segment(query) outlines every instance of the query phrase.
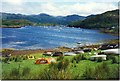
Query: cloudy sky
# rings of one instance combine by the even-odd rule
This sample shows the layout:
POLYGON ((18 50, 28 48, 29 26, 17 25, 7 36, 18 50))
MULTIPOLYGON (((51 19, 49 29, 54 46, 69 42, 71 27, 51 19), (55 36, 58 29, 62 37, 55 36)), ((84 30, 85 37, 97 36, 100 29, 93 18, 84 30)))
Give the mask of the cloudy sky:
POLYGON ((27 15, 31 14, 35 14, 46 13, 50 15, 57 16, 64 16, 73 14, 77 14, 83 16, 85 16, 93 14, 98 14, 102 13, 106 11, 113 10, 118 8, 118 0, 88 0, 90 1, 86 0, 2 0, 2 3, 0 4, 2 9, 0 9, 1 10, 0 12, 15 13, 27 14, 27 15))

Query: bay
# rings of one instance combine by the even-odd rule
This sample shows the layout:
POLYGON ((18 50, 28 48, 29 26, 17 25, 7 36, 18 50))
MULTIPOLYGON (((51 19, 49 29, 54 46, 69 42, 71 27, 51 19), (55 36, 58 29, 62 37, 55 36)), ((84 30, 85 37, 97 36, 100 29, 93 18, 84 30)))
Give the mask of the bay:
POLYGON ((2 48, 6 48, 23 49, 41 49, 39 48, 45 49, 58 47, 62 46, 69 47, 75 47, 77 44, 77 42, 81 42, 83 44, 89 44, 100 43, 100 42, 119 38, 116 36, 112 36, 107 34, 101 33, 97 30, 86 29, 78 28, 73 28, 58 26, 53 26, 55 27, 51 26, 47 27, 48 26, 41 26, 37 27, 33 26, 25 26, 27 27, 15 28, 1 28, 2 30, 2 35, 0 35, 1 36, 0 39, 2 39, 2 48))

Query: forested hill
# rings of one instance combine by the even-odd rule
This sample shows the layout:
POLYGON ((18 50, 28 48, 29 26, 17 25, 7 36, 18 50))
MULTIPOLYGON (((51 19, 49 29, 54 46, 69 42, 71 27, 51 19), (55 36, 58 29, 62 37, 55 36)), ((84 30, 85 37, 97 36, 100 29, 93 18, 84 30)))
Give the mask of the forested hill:
POLYGON ((119 18, 119 11, 117 8, 116 10, 108 11, 104 13, 96 15, 92 15, 85 18, 87 19, 85 19, 81 21, 81 20, 73 22, 68 25, 70 27, 77 27, 84 28, 95 29, 99 29, 103 31, 103 32, 118 33, 119 27, 118 28, 119 18))
POLYGON ((109 11, 102 14, 88 16, 85 20, 80 21, 76 21, 69 24, 69 26, 79 27, 84 28, 104 28, 109 27, 118 26, 118 19, 119 11, 117 10, 112 10, 114 11, 109 11))

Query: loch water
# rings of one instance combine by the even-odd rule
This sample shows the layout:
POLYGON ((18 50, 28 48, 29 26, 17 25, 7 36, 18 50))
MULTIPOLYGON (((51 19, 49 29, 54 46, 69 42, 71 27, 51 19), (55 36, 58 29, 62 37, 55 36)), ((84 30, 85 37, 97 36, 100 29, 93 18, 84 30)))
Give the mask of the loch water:
POLYGON ((37 27, 33 26, 24 26, 26 27, 16 28, 0 28, 2 31, 0 39, 2 40, 2 48, 7 48, 24 49, 41 49, 39 48, 45 49, 58 47, 62 46, 71 47, 75 47, 77 44, 77 42, 81 42, 83 44, 87 44, 100 43, 101 41, 105 41, 113 39, 117 39, 119 37, 115 36, 112 36, 107 34, 101 33, 99 32, 101 31, 88 29, 77 28, 73 28, 58 26, 48 26, 50 27, 46 26, 41 26, 37 27))

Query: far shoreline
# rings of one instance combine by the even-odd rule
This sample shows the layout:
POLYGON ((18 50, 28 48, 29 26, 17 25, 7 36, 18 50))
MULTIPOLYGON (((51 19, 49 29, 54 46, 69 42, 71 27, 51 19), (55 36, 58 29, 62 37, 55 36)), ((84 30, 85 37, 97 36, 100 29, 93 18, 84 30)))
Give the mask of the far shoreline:
POLYGON ((0 28, 20 28, 24 26, 22 26, 0 26, 0 28))
MULTIPOLYGON (((109 34, 107 35, 115 36, 119 36, 119 34, 108 32, 104 31, 100 29, 91 29, 93 30, 97 30, 101 32, 99 33, 109 34)), ((0 26, 0 28, 20 28, 25 27, 27 26, 0 26)), ((72 27, 66 26, 67 27, 72 28, 72 27)), ((80 28, 78 27, 74 27, 75 28, 80 28)), ((36 27, 38 27, 37 25, 36 27)), ((84 29, 83 27, 82 29, 84 29)), ((87 29, 86 27, 85 29, 87 29)), ((59 26, 59 25, 58 24, 58 26, 59 26)), ((49 26, 48 25, 48 27, 49 27, 49 26)))

